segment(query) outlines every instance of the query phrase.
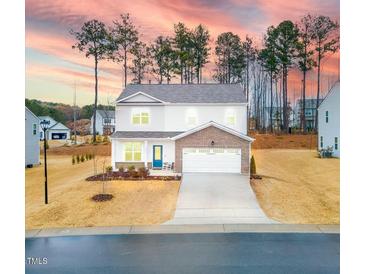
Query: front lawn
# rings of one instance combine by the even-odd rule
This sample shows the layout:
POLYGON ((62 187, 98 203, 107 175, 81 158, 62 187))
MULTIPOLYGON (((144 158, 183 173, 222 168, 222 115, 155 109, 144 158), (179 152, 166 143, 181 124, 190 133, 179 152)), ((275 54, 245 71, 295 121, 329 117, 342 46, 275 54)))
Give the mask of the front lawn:
MULTIPOLYGON (((94 195, 102 192, 102 182, 86 182, 85 178, 94 174, 94 161, 90 160, 83 163, 72 165, 72 155, 51 155, 47 158, 48 162, 49 184, 49 205, 44 205, 44 188, 43 165, 25 170, 26 188, 26 229, 61 227, 108 226, 129 225, 139 225, 160 224, 173 217, 180 183, 179 181, 111 181, 105 182, 105 193, 114 195, 112 200, 103 202, 96 202, 91 199, 94 195)), ((109 165, 110 157, 96 156, 97 172, 101 172, 104 160, 109 165)))
POLYGON ((321 159, 317 157, 317 152, 313 150, 273 149, 265 149, 261 150, 253 150, 258 174, 262 176, 262 180, 252 180, 251 184, 255 192, 261 206, 267 215, 273 219, 284 223, 339 224, 340 220, 340 160, 335 158, 327 159, 321 159))

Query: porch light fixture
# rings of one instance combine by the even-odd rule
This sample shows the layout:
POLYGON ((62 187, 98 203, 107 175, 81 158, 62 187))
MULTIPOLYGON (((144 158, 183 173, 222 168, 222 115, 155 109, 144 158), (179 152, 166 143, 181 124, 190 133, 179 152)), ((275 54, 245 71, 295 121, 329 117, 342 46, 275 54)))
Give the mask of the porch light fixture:
POLYGON ((47 139, 46 131, 49 129, 50 125, 50 121, 44 120, 43 119, 40 123, 41 128, 43 131, 44 150, 44 165, 45 183, 45 204, 48 204, 48 193, 47 176, 47 157, 46 153, 47 139))
POLYGON ((215 142, 212 140, 211 142, 211 146, 214 146, 215 142))

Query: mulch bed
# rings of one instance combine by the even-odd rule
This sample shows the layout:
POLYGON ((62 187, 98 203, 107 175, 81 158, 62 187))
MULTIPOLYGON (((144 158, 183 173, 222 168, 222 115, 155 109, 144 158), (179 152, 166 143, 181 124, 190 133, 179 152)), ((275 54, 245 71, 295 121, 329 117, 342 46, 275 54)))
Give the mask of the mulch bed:
POLYGON ((151 176, 149 175, 144 178, 140 177, 134 177, 128 176, 126 172, 122 172, 116 171, 114 172, 104 173, 91 176, 87 178, 86 177, 86 181, 104 181, 119 180, 138 181, 145 180, 174 181, 181 180, 181 176, 151 176))
POLYGON ((93 201, 98 202, 102 202, 111 200, 113 197, 113 195, 111 194, 96 194, 98 195, 94 195, 92 198, 93 201))

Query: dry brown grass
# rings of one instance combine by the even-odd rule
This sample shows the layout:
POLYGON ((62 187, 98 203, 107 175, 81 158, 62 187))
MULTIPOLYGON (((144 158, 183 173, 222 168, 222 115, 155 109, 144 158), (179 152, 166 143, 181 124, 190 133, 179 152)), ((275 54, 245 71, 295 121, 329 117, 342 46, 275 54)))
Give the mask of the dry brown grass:
MULTIPOLYGON (((104 202, 95 202, 91 200, 92 196, 102 192, 102 182, 86 182, 85 178, 93 174, 93 160, 72 166, 71 156, 61 156, 49 155, 48 159, 49 183, 49 205, 44 205, 44 188, 43 165, 25 170, 26 186, 26 229, 61 227, 104 226, 160 224, 173 217, 180 183, 176 181, 110 181, 105 183, 106 191, 115 197, 110 201, 104 202)), ((103 160, 108 165, 110 161, 109 157, 99 157, 97 159, 98 173, 102 170, 103 160)))
POLYGON ((280 135, 266 134, 256 134, 250 133, 252 134, 248 134, 256 140, 252 144, 252 149, 316 149, 317 145, 317 135, 309 134, 304 135, 300 134, 284 134, 280 135))
POLYGON ((253 180, 251 184, 255 192, 261 206, 268 216, 283 223, 300 223, 323 224, 339 224, 340 220, 340 159, 321 159, 317 157, 316 151, 304 150, 274 149, 276 150, 254 150, 253 153, 255 158, 257 169, 257 173, 263 176, 263 180, 253 180))

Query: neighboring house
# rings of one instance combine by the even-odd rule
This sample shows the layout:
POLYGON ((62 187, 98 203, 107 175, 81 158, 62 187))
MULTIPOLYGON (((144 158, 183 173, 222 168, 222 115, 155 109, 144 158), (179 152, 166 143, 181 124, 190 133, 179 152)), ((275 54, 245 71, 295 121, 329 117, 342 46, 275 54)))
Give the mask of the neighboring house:
POLYGON ((25 108, 25 167, 29 167, 40 164, 40 160, 39 133, 39 121, 38 117, 34 114, 26 107, 25 108))
MULTIPOLYGON (((275 107, 274 105, 272 113, 272 121, 273 129, 276 130, 280 130, 282 125, 283 125, 283 107, 275 107)), ((268 128, 270 127, 270 117, 271 109, 270 107, 267 107, 263 110, 265 110, 265 127, 268 128)), ((288 122, 289 127, 293 127, 294 125, 294 114, 290 107, 289 109, 288 107, 289 120, 289 124, 288 122)))
MULTIPOLYGON (((115 111, 109 110, 96 110, 96 133, 102 135, 108 135, 112 134, 115 130, 115 111)), ((93 120, 94 116, 93 114, 91 118, 90 133, 93 134, 93 120)))
POLYGON ((143 166, 159 170, 165 166, 172 166, 175 172, 224 172, 249 174, 251 143, 254 139, 247 136, 247 99, 240 84, 171 84, 167 85, 155 84, 145 85, 128 85, 116 101, 116 132, 111 136, 112 146, 112 169, 124 168, 132 165, 136 167, 143 166))
MULTIPOLYGON (((309 132, 315 128, 315 123, 317 104, 317 99, 315 98, 308 98, 310 99, 305 99, 305 113, 306 127, 309 132)), ((298 99, 296 104, 295 107, 296 125, 299 128, 301 124, 301 115, 302 111, 303 101, 302 99, 298 99)), ((324 99, 319 99, 319 104, 321 104, 323 100, 324 99)))
POLYGON ((318 109, 318 149, 325 149, 328 147, 332 147, 333 151, 333 156, 340 157, 340 83, 338 80, 330 90, 320 105, 318 109))
MULTIPOLYGON (((46 131, 47 135, 47 140, 65 140, 70 139, 70 129, 61 123, 56 121, 52 118, 48 116, 40 116, 38 117, 41 123, 42 120, 50 121, 49 129, 46 131)), ((40 135, 39 133, 40 140, 44 140, 44 133, 39 123, 39 129, 40 135)))

